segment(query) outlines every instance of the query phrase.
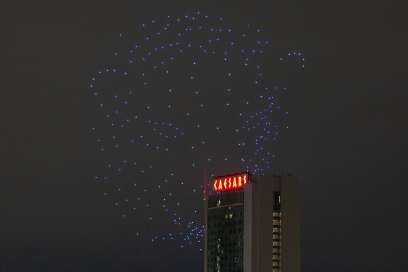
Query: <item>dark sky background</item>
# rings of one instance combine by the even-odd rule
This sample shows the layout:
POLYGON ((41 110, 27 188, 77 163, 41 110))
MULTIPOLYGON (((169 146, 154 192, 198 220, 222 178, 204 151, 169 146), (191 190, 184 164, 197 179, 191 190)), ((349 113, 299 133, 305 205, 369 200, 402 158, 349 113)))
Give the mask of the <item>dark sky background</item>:
POLYGON ((201 259, 187 252, 169 254, 165 256, 145 256, 143 262, 138 258, 131 224, 123 223, 110 203, 102 197, 90 175, 92 159, 85 152, 88 139, 87 106, 83 99, 90 73, 98 65, 111 34, 125 30, 145 18, 170 12, 179 13, 199 7, 219 15, 226 14, 235 20, 256 21, 268 28, 274 40, 283 47, 302 48, 307 58, 304 88, 289 94, 290 127, 281 143, 279 153, 282 165, 301 179, 302 187, 302 271, 404 271, 407 236, 406 163, 408 128, 407 122, 406 63, 407 34, 402 7, 392 0, 378 5, 375 1, 346 2, 342 1, 205 1, 206 5, 185 1, 156 1, 76 2, 34 1, 6 6, 6 28, 2 41, 6 48, 0 104, 2 130, 0 176, 0 271, 202 271, 201 259))

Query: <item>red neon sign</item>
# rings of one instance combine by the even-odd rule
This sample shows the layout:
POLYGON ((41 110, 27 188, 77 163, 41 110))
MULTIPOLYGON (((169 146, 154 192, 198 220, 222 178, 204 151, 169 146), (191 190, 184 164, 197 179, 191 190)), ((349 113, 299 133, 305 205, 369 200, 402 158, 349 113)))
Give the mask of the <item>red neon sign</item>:
POLYGON ((214 178, 213 183, 213 190, 216 192, 234 191, 243 188, 245 185, 249 180, 249 174, 247 173, 239 173, 241 174, 236 174, 214 178))

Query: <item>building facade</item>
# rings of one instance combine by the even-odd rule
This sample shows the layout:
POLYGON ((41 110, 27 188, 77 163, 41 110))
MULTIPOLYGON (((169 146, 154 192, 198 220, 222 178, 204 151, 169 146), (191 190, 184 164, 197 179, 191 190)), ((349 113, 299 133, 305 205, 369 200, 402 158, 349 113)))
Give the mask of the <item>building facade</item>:
POLYGON ((205 199, 205 224, 206 228, 204 272, 300 272, 300 227, 299 192, 297 180, 292 176, 251 177, 250 173, 245 172, 230 175, 215 177, 212 181, 212 187, 205 199))

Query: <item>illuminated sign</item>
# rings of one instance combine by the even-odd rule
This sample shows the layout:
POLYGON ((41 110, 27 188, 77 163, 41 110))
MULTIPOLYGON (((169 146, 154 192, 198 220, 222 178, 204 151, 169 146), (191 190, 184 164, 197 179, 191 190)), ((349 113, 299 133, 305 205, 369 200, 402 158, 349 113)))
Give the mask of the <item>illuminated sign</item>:
POLYGON ((215 177, 213 181, 213 190, 216 192, 220 192, 233 191, 238 190, 243 188, 248 181, 249 183, 249 173, 245 172, 245 173, 234 174, 220 177, 215 177))

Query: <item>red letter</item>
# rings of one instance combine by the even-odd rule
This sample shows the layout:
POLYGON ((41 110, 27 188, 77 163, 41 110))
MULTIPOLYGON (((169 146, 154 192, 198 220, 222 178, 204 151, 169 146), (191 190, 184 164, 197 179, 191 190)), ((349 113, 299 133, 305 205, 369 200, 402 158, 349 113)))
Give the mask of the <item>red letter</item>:
POLYGON ((217 191, 218 187, 217 189, 217 180, 215 180, 213 185, 214 189, 214 191, 217 191))
POLYGON ((237 187, 236 178, 235 176, 233 179, 233 188, 236 188, 237 187))
POLYGON ((242 187, 242 178, 240 175, 238 178, 238 188, 242 187))

